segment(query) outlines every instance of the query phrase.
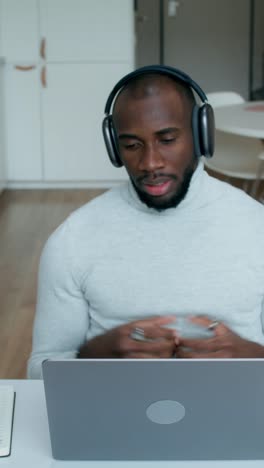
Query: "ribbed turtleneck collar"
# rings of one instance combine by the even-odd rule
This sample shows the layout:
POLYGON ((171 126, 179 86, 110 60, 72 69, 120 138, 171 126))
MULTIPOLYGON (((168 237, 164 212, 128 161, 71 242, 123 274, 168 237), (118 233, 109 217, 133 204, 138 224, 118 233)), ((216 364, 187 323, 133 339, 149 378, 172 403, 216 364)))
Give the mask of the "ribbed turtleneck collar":
POLYGON ((158 216, 162 216, 175 215, 176 211, 178 212, 190 207, 194 208, 196 204, 200 205, 200 200, 204 179, 207 175, 204 170, 204 164, 201 159, 191 179, 190 185, 187 193, 185 197, 176 208, 170 208, 160 211, 155 210, 154 208, 150 208, 140 200, 130 180, 127 185, 127 190, 125 194, 128 203, 141 211, 158 216))

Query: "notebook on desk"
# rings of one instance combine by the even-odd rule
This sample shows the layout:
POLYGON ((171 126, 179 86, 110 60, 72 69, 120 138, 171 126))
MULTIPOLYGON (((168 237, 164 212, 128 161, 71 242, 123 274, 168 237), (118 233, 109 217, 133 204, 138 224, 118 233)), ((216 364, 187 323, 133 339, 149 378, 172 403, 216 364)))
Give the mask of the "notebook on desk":
POLYGON ((264 360, 109 360, 90 360, 51 360, 43 362, 43 376, 53 457, 62 460, 241 460, 264 460, 264 360))

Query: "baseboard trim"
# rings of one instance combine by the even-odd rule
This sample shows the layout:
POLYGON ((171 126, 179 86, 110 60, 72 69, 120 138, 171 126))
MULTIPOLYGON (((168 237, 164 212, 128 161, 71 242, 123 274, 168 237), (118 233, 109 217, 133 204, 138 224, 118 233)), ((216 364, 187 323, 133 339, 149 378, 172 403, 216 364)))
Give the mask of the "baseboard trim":
POLYGON ((122 180, 92 181, 72 181, 60 182, 56 181, 52 182, 34 181, 8 181, 5 188, 8 189, 87 189, 96 189, 111 188, 119 185, 126 182, 127 178, 122 180))

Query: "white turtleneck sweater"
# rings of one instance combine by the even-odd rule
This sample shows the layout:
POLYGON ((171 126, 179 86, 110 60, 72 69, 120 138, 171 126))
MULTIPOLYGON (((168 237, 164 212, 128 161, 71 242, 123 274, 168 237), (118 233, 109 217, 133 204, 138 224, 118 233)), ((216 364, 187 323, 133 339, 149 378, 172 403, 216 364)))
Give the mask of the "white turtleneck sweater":
POLYGON ((37 308, 33 336, 33 348, 28 367, 28 377, 41 378, 41 362, 48 358, 75 358, 77 350, 83 342, 113 327, 138 319, 166 314, 185 315, 201 314, 220 320, 241 336, 264 345, 264 207, 241 191, 208 176, 201 161, 192 178, 189 190, 184 200, 176 207, 159 212, 149 208, 139 200, 130 182, 106 192, 74 212, 52 235, 46 243, 40 262, 37 308))

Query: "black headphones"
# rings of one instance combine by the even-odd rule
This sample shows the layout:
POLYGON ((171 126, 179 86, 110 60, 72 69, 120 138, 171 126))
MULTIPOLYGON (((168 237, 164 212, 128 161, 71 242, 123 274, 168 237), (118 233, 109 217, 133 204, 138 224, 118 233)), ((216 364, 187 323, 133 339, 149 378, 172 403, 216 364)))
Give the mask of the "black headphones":
POLYGON ((140 68, 126 75, 115 85, 106 102, 105 109, 105 117, 103 121, 102 127, 104 139, 109 157, 112 163, 116 167, 122 167, 123 165, 119 153, 117 136, 114 127, 111 111, 112 105, 119 93, 128 82, 141 75, 155 73, 165 75, 181 81, 186 84, 195 91, 202 101, 202 105, 197 104, 193 107, 192 118, 192 130, 195 155, 198 157, 203 156, 209 158, 213 156, 214 148, 214 115, 213 108, 208 104, 206 95, 197 83, 191 79, 188 75, 181 71, 172 67, 168 66, 153 65, 140 68))

